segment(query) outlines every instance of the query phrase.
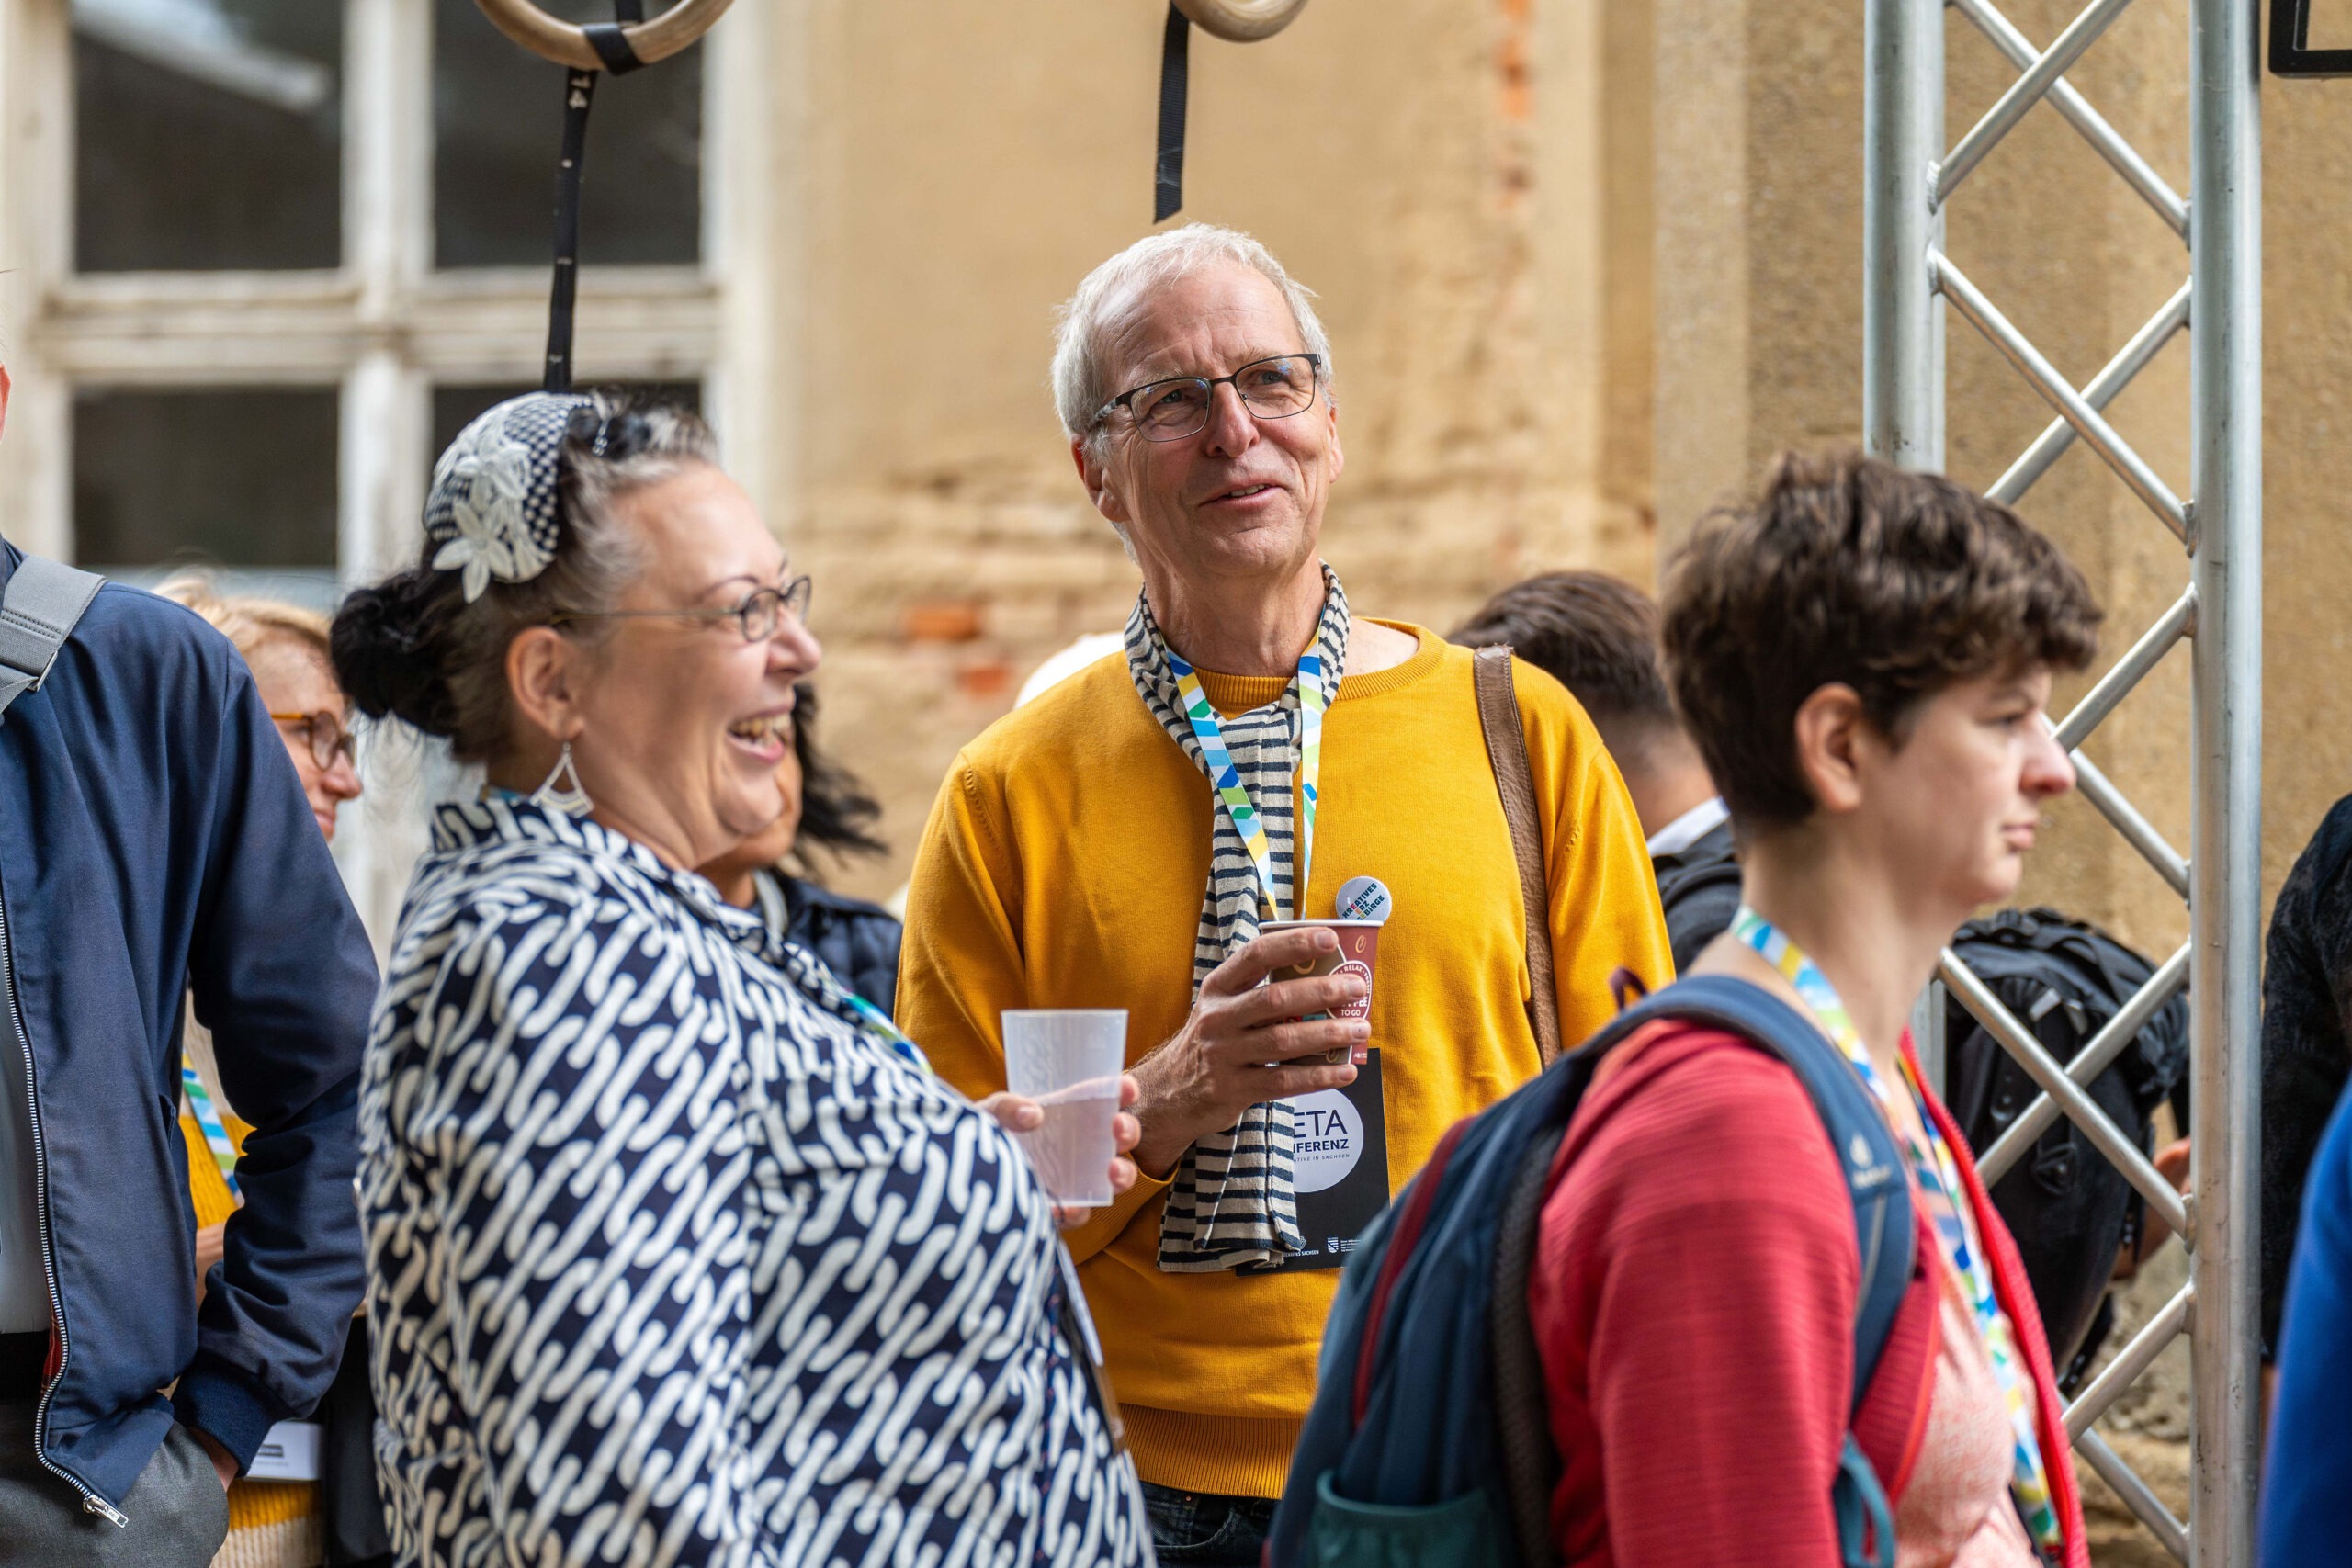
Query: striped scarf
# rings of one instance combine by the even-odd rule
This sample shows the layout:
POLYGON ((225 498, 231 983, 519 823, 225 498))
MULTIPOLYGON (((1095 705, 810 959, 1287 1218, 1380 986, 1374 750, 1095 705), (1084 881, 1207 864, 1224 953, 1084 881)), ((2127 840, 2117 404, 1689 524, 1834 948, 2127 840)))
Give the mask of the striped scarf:
MULTIPOLYGON (((1258 1264, 1273 1265, 1304 1247, 1293 1189, 1293 1118, 1287 1102, 1251 1105, 1229 1129, 1202 1136, 1185 1152, 1171 1180, 1161 1224, 1158 1267, 1168 1272, 1209 1272, 1258 1264)), ((1295 784, 1300 759, 1299 704, 1295 687, 1288 685, 1277 702, 1221 721, 1227 750, 1267 835, 1278 887, 1293 887, 1295 784)), ((1258 935, 1261 919, 1302 916, 1300 909, 1264 911, 1251 858, 1227 811, 1217 805, 1212 790, 1210 874, 1195 938, 1193 991, 1228 955, 1258 935)), ((1184 709, 1166 644, 1145 597, 1140 594, 1125 633, 1131 678, 1145 705, 1205 778, 1209 768, 1184 709)), ((1329 565, 1323 568, 1327 592, 1317 637, 1327 706, 1335 698, 1345 663, 1349 622, 1348 600, 1329 565)))

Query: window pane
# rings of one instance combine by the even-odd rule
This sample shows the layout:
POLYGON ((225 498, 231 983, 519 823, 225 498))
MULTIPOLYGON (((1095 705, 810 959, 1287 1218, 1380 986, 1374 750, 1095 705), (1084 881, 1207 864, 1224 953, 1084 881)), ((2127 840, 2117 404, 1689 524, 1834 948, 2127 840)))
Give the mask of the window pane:
POLYGON ((337 394, 330 389, 301 389, 91 392, 76 397, 74 423, 75 556, 93 567, 209 565, 234 568, 334 568, 337 533, 337 394))
MULTIPOLYGON (((550 264, 553 191, 563 116, 561 68, 523 51, 493 28, 472 0, 435 0, 434 90, 436 265, 446 268, 550 264)), ((699 259, 703 47, 699 45, 627 77, 599 81, 590 124, 583 188, 582 265, 694 264, 699 259)), ((547 12, 574 21, 611 21, 611 0, 540 0, 547 12)))
POLYGON ((339 0, 72 0, 76 90, 76 264, 82 271, 332 268, 340 265, 342 6, 339 0))
MULTIPOLYGON (((499 402, 537 389, 535 385, 448 385, 434 389, 432 454, 435 460, 475 417, 499 402)), ((700 411, 701 386, 695 382, 666 383, 633 382, 626 383, 595 383, 599 386, 616 386, 700 411)))

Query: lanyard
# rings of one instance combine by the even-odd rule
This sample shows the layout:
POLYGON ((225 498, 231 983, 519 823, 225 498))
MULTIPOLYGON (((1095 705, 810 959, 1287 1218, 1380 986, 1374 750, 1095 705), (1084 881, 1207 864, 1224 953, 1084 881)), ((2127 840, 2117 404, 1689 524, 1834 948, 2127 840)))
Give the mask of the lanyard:
MULTIPOLYGON (((1195 670, 1170 648, 1166 656, 1174 672, 1186 716, 1203 752, 1212 782, 1236 831, 1247 848, 1255 869, 1265 919, 1285 919, 1272 865, 1269 840, 1259 812, 1241 782, 1227 749, 1216 709, 1205 694, 1195 670)), ((1300 761, 1296 779, 1301 805, 1295 829, 1294 897, 1290 918, 1298 918, 1309 883, 1319 774, 1319 750, 1326 700, 1323 685, 1324 660, 1319 650, 1303 654, 1289 689, 1296 696, 1301 716, 1300 761)))
POLYGON ((183 1061, 183 1085, 192 1113, 207 1145, 217 1163, 232 1201, 242 1203, 242 1194, 234 1172, 239 1156, 212 1098, 194 1066, 183 1061))
POLYGON ((926 1055, 912 1039, 897 1027, 892 1020, 877 1007, 842 986, 838 986, 838 998, 869 1031, 878 1036, 888 1048, 912 1066, 928 1074, 933 1072, 926 1055))
MULTIPOLYGON (((1964 1217, 1965 1190, 1952 1153, 1924 1102, 1924 1095, 1906 1059, 1900 1068, 1927 1144, 1903 1134, 1916 1175, 1951 1265, 1969 1293, 1974 1318, 2010 1417, 2013 1438, 2012 1490, 2025 1524, 2041 1548, 2054 1552, 2064 1546, 2041 1450, 2032 1383, 2008 1318, 1999 1306, 1989 1266, 1964 1217)), ((1759 954, 1788 980, 1880 1101, 1890 1110, 1889 1123, 1899 1129, 1902 1122, 1891 1114, 1894 1092, 1877 1071, 1839 994, 1815 963, 1788 936, 1744 903, 1731 927, 1733 935, 1759 954)))

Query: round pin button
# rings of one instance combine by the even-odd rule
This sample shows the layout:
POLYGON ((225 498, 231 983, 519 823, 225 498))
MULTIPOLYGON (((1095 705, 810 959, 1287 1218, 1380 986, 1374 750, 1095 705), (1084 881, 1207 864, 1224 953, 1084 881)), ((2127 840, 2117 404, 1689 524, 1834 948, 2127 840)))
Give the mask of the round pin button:
POLYGON ((1345 919, 1366 919, 1385 922, 1393 912, 1393 900, 1387 887, 1377 878, 1361 875, 1347 880, 1339 890, 1336 902, 1335 918, 1345 919))

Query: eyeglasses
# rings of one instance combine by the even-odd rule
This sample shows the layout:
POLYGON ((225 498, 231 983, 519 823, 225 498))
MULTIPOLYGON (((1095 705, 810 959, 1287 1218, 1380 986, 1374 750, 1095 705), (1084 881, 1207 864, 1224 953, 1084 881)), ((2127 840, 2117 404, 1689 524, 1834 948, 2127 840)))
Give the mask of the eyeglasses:
POLYGON ((268 716, 277 723, 290 727, 296 735, 303 739, 317 766, 322 771, 332 770, 338 756, 356 763, 356 739, 340 716, 327 709, 309 714, 269 713, 268 716))
POLYGON ((1097 412, 1098 424, 1114 409, 1125 409, 1146 439, 1161 443, 1198 434, 1208 423, 1216 387, 1229 384, 1253 416, 1268 420, 1296 416, 1313 404, 1321 376, 1322 361, 1319 355, 1299 354, 1250 362, 1226 378, 1182 377, 1147 383, 1114 397, 1097 412))
POLYGON ((724 609, 710 608, 560 613, 548 624, 558 626, 579 620, 627 618, 674 618, 712 624, 733 619, 746 643, 763 642, 775 637, 786 623, 805 625, 813 592, 811 578, 802 574, 781 588, 764 587, 753 591, 736 605, 724 609))

